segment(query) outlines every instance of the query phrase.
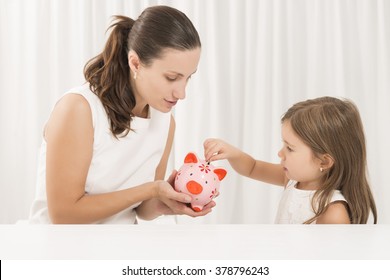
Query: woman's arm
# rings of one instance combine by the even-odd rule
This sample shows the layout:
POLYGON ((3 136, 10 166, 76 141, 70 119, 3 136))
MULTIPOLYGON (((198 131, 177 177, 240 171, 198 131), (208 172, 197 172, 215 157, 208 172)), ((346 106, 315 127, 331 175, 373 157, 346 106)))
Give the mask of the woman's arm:
POLYGON ((167 167, 167 163, 169 158, 173 143, 176 125, 175 122, 174 118, 171 114, 171 118, 168 136, 166 143, 166 144, 163 155, 156 169, 155 176, 155 180, 164 180, 165 178, 166 171, 167 167))

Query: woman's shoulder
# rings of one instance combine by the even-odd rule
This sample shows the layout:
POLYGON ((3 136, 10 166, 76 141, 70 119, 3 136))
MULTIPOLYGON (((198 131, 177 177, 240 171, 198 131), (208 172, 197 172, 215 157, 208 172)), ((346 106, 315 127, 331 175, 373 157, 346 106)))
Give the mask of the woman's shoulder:
POLYGON ((89 103, 82 95, 76 94, 66 94, 58 101, 54 108, 52 113, 52 117, 59 117, 65 119, 72 119, 76 120, 82 118, 87 118, 91 115, 91 111, 89 103))
POLYGON ((56 103, 53 109, 50 117, 49 122, 53 122, 57 123, 63 121, 71 121, 77 123, 83 120, 90 121, 92 113, 91 102, 86 96, 88 96, 88 87, 85 85, 80 87, 76 87, 66 92, 56 103))
POLYGON ((92 104, 98 102, 100 103, 100 100, 98 96, 93 92, 92 91, 88 83, 85 84, 81 86, 75 87, 74 87, 67 91, 63 96, 64 97, 70 95, 77 95, 81 96, 88 101, 88 103, 92 104))
POLYGON ((89 115, 87 116, 92 116, 92 120, 94 127, 97 118, 101 115, 105 117, 105 111, 101 102, 99 98, 90 88, 88 83, 84 84, 83 86, 75 87, 67 91, 58 102, 56 106, 60 104, 65 107, 69 110, 75 110, 74 113, 85 113, 89 115))
POLYGON ((91 111, 88 103, 82 96, 74 94, 68 94, 70 95, 65 95, 59 100, 55 106, 45 127, 44 136, 47 142, 50 138, 61 139, 65 139, 69 135, 80 135, 82 132, 85 136, 92 127, 91 111))
POLYGON ((63 95, 58 101, 55 106, 52 114, 60 113, 66 115, 78 115, 82 114, 87 113, 91 114, 90 102, 82 95, 75 93, 68 93, 64 95, 63 95))

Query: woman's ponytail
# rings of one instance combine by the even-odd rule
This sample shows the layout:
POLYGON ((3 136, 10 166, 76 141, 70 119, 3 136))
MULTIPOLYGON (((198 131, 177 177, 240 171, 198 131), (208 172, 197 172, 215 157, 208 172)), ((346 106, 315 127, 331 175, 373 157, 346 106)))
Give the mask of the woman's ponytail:
POLYGON ((86 63, 84 70, 84 75, 87 82, 89 82, 91 90, 99 97, 102 102, 110 121, 111 129, 114 136, 126 132, 125 135, 130 131, 130 119, 123 121, 124 116, 130 116, 130 113, 135 105, 135 98, 131 92, 130 79, 130 69, 128 63, 128 41, 129 33, 134 23, 133 19, 123 16, 115 16, 115 22, 109 27, 111 33, 101 54, 98 55, 86 63))

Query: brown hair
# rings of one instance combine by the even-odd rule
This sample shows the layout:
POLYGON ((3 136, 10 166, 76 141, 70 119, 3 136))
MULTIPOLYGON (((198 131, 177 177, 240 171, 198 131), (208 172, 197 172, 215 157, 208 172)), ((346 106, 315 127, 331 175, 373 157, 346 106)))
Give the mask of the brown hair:
POLYGON ((84 74, 86 81, 90 83, 90 88, 100 99, 104 107, 109 119, 112 134, 116 137, 121 134, 127 135, 131 129, 130 125, 132 118, 131 113, 136 104, 134 94, 130 85, 130 69, 128 63, 128 52, 133 49, 138 55, 142 63, 147 66, 152 64, 152 61, 162 57, 162 53, 164 49, 169 48, 180 50, 191 50, 201 46, 199 36, 194 26, 185 14, 171 7, 165 6, 153 6, 144 10, 136 21, 130 18, 123 16, 115 16, 114 23, 107 29, 112 29, 111 33, 101 54, 100 54, 88 61, 84 68, 84 74))
POLYGON ((351 223, 356 224, 366 224, 371 210, 374 218, 374 223, 377 223, 377 212, 375 203, 367 178, 366 147, 363 126, 357 107, 350 100, 343 100, 331 97, 323 97, 319 98, 300 102, 292 106, 285 114, 282 118, 282 122, 288 120, 295 132, 312 150, 316 156, 327 154, 333 158, 334 162, 333 166, 325 172, 320 189, 315 192, 312 203, 315 214, 313 218, 304 223, 311 223, 324 213, 332 195, 335 190, 340 190, 348 202, 348 207, 351 223))

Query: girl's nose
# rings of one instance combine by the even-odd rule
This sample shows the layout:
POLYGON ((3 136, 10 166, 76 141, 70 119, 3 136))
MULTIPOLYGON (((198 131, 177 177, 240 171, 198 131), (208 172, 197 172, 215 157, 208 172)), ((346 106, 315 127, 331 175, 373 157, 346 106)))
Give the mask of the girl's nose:
POLYGON ((279 150, 278 154, 279 158, 283 159, 284 156, 282 150, 283 149, 279 150))

